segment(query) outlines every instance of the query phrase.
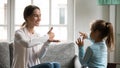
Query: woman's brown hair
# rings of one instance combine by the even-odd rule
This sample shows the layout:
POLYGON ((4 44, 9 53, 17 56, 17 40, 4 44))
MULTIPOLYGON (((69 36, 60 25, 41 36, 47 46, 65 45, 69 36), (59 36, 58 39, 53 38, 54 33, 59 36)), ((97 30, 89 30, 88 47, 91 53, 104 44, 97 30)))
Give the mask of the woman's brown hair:
POLYGON ((99 39, 103 39, 106 38, 106 43, 108 48, 111 49, 112 49, 113 46, 114 48, 114 36, 112 23, 104 21, 105 20, 97 20, 92 24, 91 29, 91 30, 96 31, 97 30, 101 33, 99 37, 101 38, 99 39))

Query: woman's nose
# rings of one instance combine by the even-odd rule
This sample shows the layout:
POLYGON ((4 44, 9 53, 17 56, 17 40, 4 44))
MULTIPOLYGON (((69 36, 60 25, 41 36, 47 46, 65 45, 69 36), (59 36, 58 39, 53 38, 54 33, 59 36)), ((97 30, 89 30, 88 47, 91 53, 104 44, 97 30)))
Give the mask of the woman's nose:
POLYGON ((38 20, 41 21, 41 16, 40 17, 39 15, 38 20))

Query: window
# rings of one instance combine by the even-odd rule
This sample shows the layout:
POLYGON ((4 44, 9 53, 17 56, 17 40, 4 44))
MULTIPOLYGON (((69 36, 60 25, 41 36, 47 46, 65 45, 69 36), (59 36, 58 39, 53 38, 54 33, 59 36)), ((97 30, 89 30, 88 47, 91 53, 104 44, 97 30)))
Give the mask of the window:
POLYGON ((63 40, 67 40, 67 24, 68 26, 67 21, 67 0, 50 0, 52 1, 51 4, 51 26, 53 26, 55 28, 54 31, 56 34, 56 38, 63 40))
POLYGON ((40 26, 35 28, 36 32, 37 32, 42 35, 46 34, 50 28, 51 27, 53 27, 53 31, 55 34, 55 39, 66 40, 68 40, 69 35, 68 35, 70 31, 68 29, 69 24, 67 20, 68 20, 68 14, 69 16, 67 9, 68 11, 68 2, 70 1, 64 0, 21 0, 23 1, 18 0, 1 0, 4 2, 0 2, 1 3, 0 6, 0 11, 2 14, 1 19, 2 19, 0 23, 0 30, 2 31, 1 34, 5 36, 0 36, 0 40, 5 40, 12 41, 14 36, 14 31, 20 28, 23 22, 24 22, 23 15, 24 8, 28 5, 31 4, 38 5, 36 6, 40 7, 41 11, 41 19, 40 26), (7 7, 10 3, 10 5, 7 9, 7 7), (8 5, 7 6, 7 1, 8 1, 8 5), (6 13, 7 11, 8 13, 8 14, 6 13), (8 25, 6 23, 8 22, 8 25), (7 21, 11 21, 9 22, 7 21), (12 9, 9 9, 10 8, 12 9), (9 11, 11 12, 8 12, 9 11), (1 23, 2 22, 4 23, 1 23))
POLYGON ((0 16, 1 14, 0 19, 0 41, 1 41, 5 40, 3 41, 7 40, 7 0, 1 0, 0 5, 0 14, 1 12, 0 16))

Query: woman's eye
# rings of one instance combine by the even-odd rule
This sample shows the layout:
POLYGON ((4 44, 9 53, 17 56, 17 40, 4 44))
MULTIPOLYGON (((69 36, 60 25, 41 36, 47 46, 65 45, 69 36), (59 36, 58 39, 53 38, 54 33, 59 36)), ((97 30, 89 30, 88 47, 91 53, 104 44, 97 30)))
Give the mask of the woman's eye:
POLYGON ((34 14, 32 15, 35 17, 40 17, 40 15, 34 14))

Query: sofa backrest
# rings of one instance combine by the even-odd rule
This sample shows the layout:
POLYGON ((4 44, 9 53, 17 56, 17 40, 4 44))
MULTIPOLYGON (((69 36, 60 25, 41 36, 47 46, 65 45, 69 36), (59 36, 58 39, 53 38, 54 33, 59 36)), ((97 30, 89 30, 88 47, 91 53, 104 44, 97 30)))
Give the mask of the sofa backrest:
POLYGON ((50 62, 59 62, 61 64, 61 68, 74 68, 74 63, 73 59, 75 55, 75 44, 72 42, 68 43, 55 44, 49 45, 49 46, 47 50, 46 55, 41 59, 41 63, 50 62))
MULTIPOLYGON (((60 44, 49 45, 49 48, 48 46, 47 51, 45 57, 44 56, 41 60, 41 63, 50 62, 59 62, 61 64, 61 68, 74 68, 74 61, 73 61, 75 54, 75 46, 73 45, 76 45, 72 42, 68 43, 64 43, 60 44)), ((10 68, 12 63, 13 55, 13 44, 12 43, 4 42, 0 42, 0 68, 10 68)))
POLYGON ((10 60, 9 47, 9 43, 7 42, 0 42, 0 68, 10 68, 10 60))

